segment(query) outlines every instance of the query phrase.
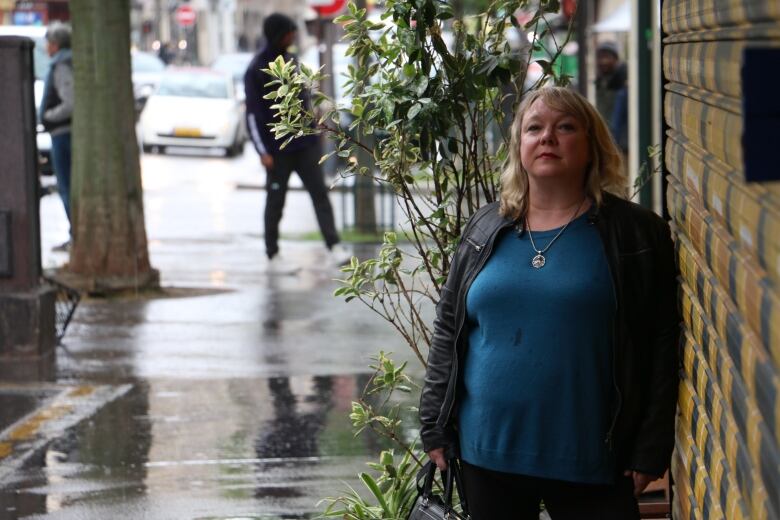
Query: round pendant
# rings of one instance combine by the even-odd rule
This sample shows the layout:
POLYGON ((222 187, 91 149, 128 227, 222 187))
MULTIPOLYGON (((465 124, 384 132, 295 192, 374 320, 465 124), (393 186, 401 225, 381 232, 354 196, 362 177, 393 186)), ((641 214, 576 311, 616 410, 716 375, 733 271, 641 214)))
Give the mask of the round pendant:
POLYGON ((542 268, 545 264, 546 260, 544 256, 540 254, 538 254, 533 257, 531 264, 534 268, 538 269, 542 268))

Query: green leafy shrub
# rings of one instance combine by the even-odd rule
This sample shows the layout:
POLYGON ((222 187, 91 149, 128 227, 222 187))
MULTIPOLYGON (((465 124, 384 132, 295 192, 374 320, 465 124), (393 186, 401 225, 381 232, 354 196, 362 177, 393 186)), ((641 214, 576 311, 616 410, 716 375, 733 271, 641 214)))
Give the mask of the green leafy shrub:
MULTIPOLYGON (((500 173, 507 157, 508 131, 515 105, 526 91, 547 82, 565 86, 570 80, 556 63, 572 33, 571 27, 559 41, 550 29, 549 16, 560 9, 559 1, 501 0, 493 2, 483 14, 456 21, 450 3, 442 0, 386 0, 381 22, 369 20, 366 10, 349 5, 349 12, 334 21, 343 25, 354 65, 350 66, 345 85, 349 100, 338 105, 317 90, 323 78, 322 72, 278 58, 267 70, 275 79, 277 90, 269 95, 282 120, 273 127, 277 137, 289 140, 302 135, 324 133, 336 142, 335 154, 348 160, 343 176, 362 175, 390 187, 405 218, 402 230, 409 242, 400 247, 397 233, 386 233, 378 257, 360 261, 353 257, 335 294, 348 300, 359 300, 391 324, 424 367, 432 333, 430 317, 449 269, 449 262, 466 219, 481 206, 498 198, 500 173), (545 72, 535 83, 527 81, 526 73, 532 59, 545 72), (528 23, 520 27, 514 15, 520 8, 534 12, 528 23), (520 31, 520 41, 529 43, 513 49, 507 38, 507 31, 520 31), (303 88, 313 91, 313 110, 306 110, 301 95, 303 88), (359 158, 368 154, 371 164, 361 163, 359 158), (340 122, 351 120, 345 129, 340 122)), ((364 473, 360 476, 375 503, 364 500, 353 488, 345 497, 331 498, 325 515, 354 519, 405 519, 414 491, 411 479, 421 463, 421 454, 415 451, 409 432, 417 429, 416 423, 405 431, 399 402, 391 397, 397 391, 408 393, 416 386, 387 355, 380 353, 364 397, 354 403, 350 417, 358 432, 368 429, 393 439, 405 453, 397 466, 391 453, 384 451, 376 468, 383 473, 376 480, 364 473)))

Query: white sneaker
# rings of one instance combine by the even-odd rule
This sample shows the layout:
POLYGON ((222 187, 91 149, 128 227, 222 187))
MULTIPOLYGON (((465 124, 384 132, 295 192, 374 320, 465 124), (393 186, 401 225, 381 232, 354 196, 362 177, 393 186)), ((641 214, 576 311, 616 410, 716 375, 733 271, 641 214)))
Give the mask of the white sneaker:
POLYGON ((340 267, 350 264, 353 254, 349 251, 341 244, 337 243, 331 247, 328 253, 329 259, 331 264, 335 266, 340 267))

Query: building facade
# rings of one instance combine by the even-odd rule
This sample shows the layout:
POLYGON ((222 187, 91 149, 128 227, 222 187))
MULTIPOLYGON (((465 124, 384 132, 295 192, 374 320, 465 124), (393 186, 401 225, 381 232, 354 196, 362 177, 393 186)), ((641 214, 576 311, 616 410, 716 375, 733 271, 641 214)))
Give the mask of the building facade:
POLYGON ((0 0, 0 24, 5 25, 46 25, 54 20, 69 21, 70 16, 68 4, 69 0, 0 0))
POLYGON ((241 51, 254 52, 263 41, 262 26, 264 18, 275 11, 287 14, 299 22, 300 33, 304 42, 311 43, 306 34, 305 19, 316 14, 308 6, 306 0, 271 0, 260 2, 253 0, 137 0, 133 5, 132 21, 133 33, 133 45, 142 50, 155 50, 160 43, 170 42, 180 48, 186 44, 188 62, 199 65, 209 65, 219 54, 241 51), (186 26, 177 21, 177 9, 183 5, 189 6, 196 14, 195 24, 186 26))

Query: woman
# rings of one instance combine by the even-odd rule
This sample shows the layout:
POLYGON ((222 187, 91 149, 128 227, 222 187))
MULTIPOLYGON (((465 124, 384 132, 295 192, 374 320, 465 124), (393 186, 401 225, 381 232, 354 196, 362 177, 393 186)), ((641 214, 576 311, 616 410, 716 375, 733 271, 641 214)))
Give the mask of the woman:
POLYGON ((545 87, 528 95, 517 111, 512 128, 510 159, 502 178, 501 200, 479 209, 466 226, 439 303, 420 407, 424 449, 441 469, 458 450, 471 517, 476 520, 537 519, 541 500, 553 519, 630 519, 639 517, 635 496, 667 469, 674 441, 679 325, 676 300, 676 273, 669 227, 659 216, 619 197, 625 192, 620 155, 602 118, 582 96, 565 88, 545 87))

